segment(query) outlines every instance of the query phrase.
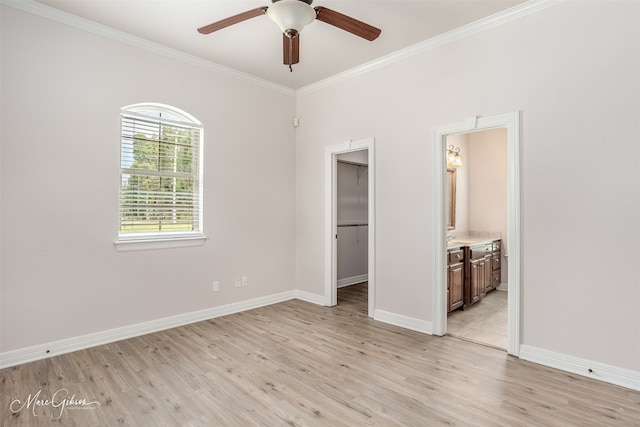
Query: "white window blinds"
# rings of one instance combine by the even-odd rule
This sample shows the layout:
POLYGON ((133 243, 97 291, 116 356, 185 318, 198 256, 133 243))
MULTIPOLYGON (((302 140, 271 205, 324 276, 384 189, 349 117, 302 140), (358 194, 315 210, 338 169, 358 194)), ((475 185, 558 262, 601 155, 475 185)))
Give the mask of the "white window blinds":
POLYGON ((119 231, 119 239, 143 239, 202 236, 202 208, 201 151, 202 129, 199 125, 174 119, 170 111, 165 114, 157 110, 147 113, 125 111, 121 112, 121 143, 119 231))

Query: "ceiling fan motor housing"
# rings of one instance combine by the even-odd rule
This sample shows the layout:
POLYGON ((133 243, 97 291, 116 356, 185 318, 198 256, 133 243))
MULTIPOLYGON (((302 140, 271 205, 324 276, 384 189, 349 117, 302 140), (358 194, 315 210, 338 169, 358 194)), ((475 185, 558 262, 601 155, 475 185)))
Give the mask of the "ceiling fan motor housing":
POLYGON ((290 37, 295 37, 302 29, 316 18, 316 11, 310 5, 311 1, 303 0, 275 0, 271 6, 267 9, 267 14, 271 20, 277 24, 283 33, 290 37))
MULTIPOLYGON (((302 2, 309 4, 310 4, 314 1, 312 0, 296 0, 302 2)), ((272 0, 272 3, 276 3, 277 2, 282 0, 272 0)))

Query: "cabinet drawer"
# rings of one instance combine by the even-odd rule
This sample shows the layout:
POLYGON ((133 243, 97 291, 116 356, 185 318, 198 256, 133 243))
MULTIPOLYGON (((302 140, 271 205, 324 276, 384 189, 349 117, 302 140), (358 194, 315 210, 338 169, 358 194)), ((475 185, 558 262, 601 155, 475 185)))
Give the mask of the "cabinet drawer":
POLYGON ((485 244, 473 246, 469 247, 470 257, 473 260, 484 258, 489 254, 490 255, 492 251, 492 246, 489 242, 489 244, 485 244))
POLYGON ((460 262, 464 259, 464 251, 462 250, 454 250, 456 251, 452 251, 448 252, 448 264, 454 264, 460 262))
POLYGON ((501 271, 499 268, 498 270, 494 270, 492 274, 492 286, 494 289, 498 287, 501 283, 501 271))
POLYGON ((492 251, 495 252, 499 252, 501 249, 501 240, 497 240, 499 241, 494 241, 492 245, 492 251))
POLYGON ((492 269, 495 270, 500 269, 501 267, 501 258, 500 253, 494 253, 492 257, 492 269))

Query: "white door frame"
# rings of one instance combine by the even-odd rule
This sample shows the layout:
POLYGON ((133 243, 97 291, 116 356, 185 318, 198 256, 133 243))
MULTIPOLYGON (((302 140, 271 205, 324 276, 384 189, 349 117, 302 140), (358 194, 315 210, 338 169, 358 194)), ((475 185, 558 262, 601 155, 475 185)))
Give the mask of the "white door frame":
POLYGON ((350 140, 338 145, 329 146, 325 148, 325 244, 324 305, 334 307, 337 303, 337 162, 337 155, 355 151, 368 150, 368 316, 373 317, 375 306, 375 165, 374 138, 369 138, 360 140, 350 140))
POLYGON ((446 244, 446 203, 445 180, 446 176, 445 157, 446 136, 496 128, 507 128, 508 162, 508 181, 507 192, 508 220, 508 309, 508 354, 518 356, 520 352, 521 253, 520 180, 520 133, 519 128, 520 112, 513 112, 485 118, 471 117, 462 122, 441 126, 434 129, 434 186, 433 190, 435 210, 434 239, 435 260, 434 311, 433 330, 434 335, 446 335, 447 317, 446 284, 447 277, 446 244))

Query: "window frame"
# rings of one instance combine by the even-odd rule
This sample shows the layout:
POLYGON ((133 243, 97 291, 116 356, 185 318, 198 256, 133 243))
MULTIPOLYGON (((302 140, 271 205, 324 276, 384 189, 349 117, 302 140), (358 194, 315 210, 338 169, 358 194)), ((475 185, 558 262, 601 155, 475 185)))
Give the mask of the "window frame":
MULTIPOLYGON (((185 247, 203 246, 207 238, 204 234, 203 227, 203 155, 204 129, 200 121, 188 113, 175 107, 169 105, 154 103, 140 103, 124 107, 120 109, 119 144, 119 175, 117 239, 115 243, 116 251, 128 251, 185 247), (165 124, 198 129, 199 133, 197 156, 197 173, 193 173, 193 179, 197 179, 196 183, 197 189, 193 190, 192 194, 197 201, 198 229, 186 231, 121 232, 122 222, 122 184, 123 174, 130 173, 130 168, 122 168, 123 146, 123 121, 124 117, 137 118, 150 121, 157 121, 159 125, 165 124), (154 115, 148 113, 158 113, 158 117, 154 115), (169 117, 160 117, 165 114, 169 117)), ((153 171, 154 174, 163 175, 158 171, 153 171)))

